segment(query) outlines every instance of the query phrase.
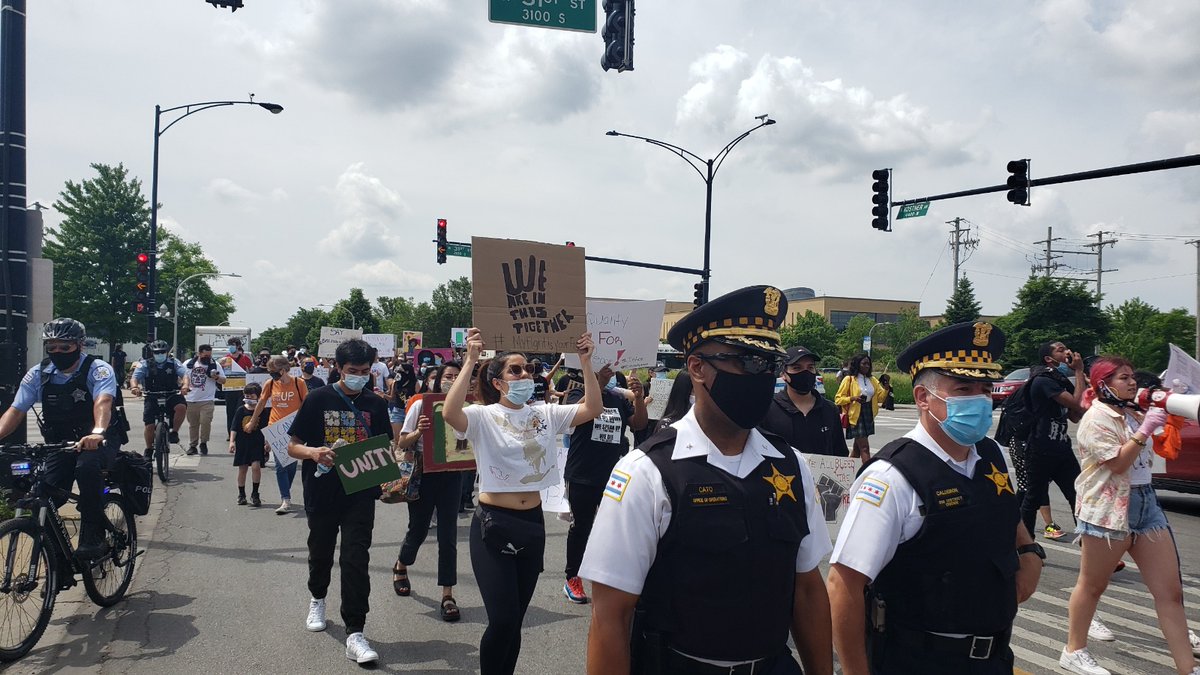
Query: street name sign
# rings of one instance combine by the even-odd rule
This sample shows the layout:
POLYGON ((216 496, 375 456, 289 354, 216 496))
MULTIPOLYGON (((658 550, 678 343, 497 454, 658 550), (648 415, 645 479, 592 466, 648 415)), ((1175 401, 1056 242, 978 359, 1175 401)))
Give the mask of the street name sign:
POLYGON ((597 28, 597 14, 596 5, 599 0, 488 0, 489 22, 548 28, 572 31, 595 33, 597 28))
POLYGON ((897 219, 926 216, 929 208, 929 202, 912 203, 903 205, 898 212, 897 219))
POLYGON ((471 243, 447 243, 446 253, 448 256, 471 257, 471 243))

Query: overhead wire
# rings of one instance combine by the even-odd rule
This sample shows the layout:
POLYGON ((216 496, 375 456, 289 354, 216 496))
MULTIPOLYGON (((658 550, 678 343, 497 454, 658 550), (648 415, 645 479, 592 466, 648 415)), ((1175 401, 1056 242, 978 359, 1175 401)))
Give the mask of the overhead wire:
POLYGON ((945 243, 940 252, 937 260, 934 265, 918 299, 919 303, 922 299, 941 261, 944 257, 946 251, 950 246, 949 242, 945 243))

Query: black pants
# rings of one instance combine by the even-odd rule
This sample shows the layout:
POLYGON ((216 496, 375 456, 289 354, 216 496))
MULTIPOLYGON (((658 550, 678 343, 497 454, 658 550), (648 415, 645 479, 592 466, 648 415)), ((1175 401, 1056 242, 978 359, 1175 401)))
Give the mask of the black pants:
POLYGON ((573 519, 567 535, 565 575, 568 579, 577 576, 579 571, 594 522, 604 491, 604 486, 595 486, 574 482, 569 482, 567 495, 573 519))
POLYGON ((1026 448, 1025 460, 1028 484, 1021 507, 1022 519, 1029 532, 1033 536, 1037 512, 1040 507, 1049 504, 1049 486, 1052 482, 1057 485, 1069 504, 1073 515, 1076 496, 1074 485, 1076 479, 1080 473, 1080 468, 1073 452, 1060 450, 1046 451, 1031 446, 1026 448))
POLYGON ((461 472, 461 504, 466 508, 471 508, 473 505, 473 496, 476 474, 474 470, 461 472))
POLYGON ((335 548, 339 531, 342 533, 339 557, 341 596, 341 614, 347 634, 363 631, 369 607, 370 582, 369 573, 369 551, 372 541, 376 500, 350 497, 318 510, 307 511, 308 526, 309 572, 308 587, 313 598, 322 599, 326 597, 331 575, 335 548))
POLYGON ((1014 658, 1011 648, 1006 646, 987 660, 970 659, 967 655, 957 656, 935 653, 906 644, 898 644, 889 640, 880 651, 872 654, 869 665, 870 675, 1009 675, 1013 674, 1014 658))
POLYGON ((414 564, 419 548, 426 539, 435 508, 437 513, 438 571, 438 586, 455 586, 457 582, 456 570, 457 560, 457 522, 461 493, 462 472, 436 472, 422 474, 418 500, 407 502, 409 518, 408 528, 399 553, 399 562, 406 566, 414 564))
MULTIPOLYGON (((100 536, 103 531, 103 506, 104 486, 101 471, 110 466, 119 448, 115 441, 109 439, 108 444, 95 450, 75 452, 55 452, 47 460, 47 482, 61 489, 69 491, 76 480, 79 485, 79 494, 78 507, 82 522, 89 536, 100 536)), ((60 507, 66 499, 55 499, 55 503, 60 507)))
POLYGON ((242 391, 235 391, 225 390, 224 393, 226 424, 227 433, 232 430, 233 420, 237 410, 241 407, 244 399, 244 395, 242 391))
POLYGON ((535 521, 543 526, 543 535, 539 542, 527 546, 514 555, 502 552, 483 541, 481 525, 478 514, 473 518, 469 538, 472 566, 488 618, 488 623, 480 643, 480 663, 481 675, 511 675, 515 672, 521 644, 521 626, 542 568, 545 545, 543 513, 540 507, 524 511, 502 509, 481 504, 478 509, 498 511, 522 520, 535 521))

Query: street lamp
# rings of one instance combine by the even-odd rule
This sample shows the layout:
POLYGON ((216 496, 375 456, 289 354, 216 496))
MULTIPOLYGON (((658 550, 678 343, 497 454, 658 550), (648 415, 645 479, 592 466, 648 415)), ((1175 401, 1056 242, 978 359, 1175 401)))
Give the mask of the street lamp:
POLYGON ((352 330, 356 328, 356 319, 352 312, 348 308, 343 305, 319 304, 315 306, 322 307, 326 307, 330 308, 334 310, 340 309, 347 312, 350 316, 352 323, 352 330))
POLYGON ((218 276, 240 278, 241 275, 234 273, 197 273, 184 278, 177 286, 175 294, 174 307, 172 346, 178 356, 180 353, 177 342, 177 338, 179 318, 179 303, 180 291, 185 284, 190 280, 196 278, 210 276, 218 276))
MULTIPOLYGON (((152 194, 151 205, 148 282, 147 295, 147 306, 153 306, 157 292, 157 261, 158 227, 157 219, 158 197, 159 138, 168 130, 177 123, 188 116, 211 108, 235 105, 254 105, 260 107, 275 115, 283 111, 283 106, 273 103, 255 102, 251 93, 249 101, 213 101, 187 104, 164 109, 156 104, 155 113, 152 172, 152 194), (182 110, 183 112, 168 123, 165 127, 160 126, 163 114, 182 110)), ((155 318, 152 313, 148 318, 148 342, 154 341, 157 336, 155 318)))
POLYGON ((874 344, 872 336, 873 330, 877 327, 884 325, 891 325, 892 322, 877 322, 869 329, 867 339, 868 337, 868 346, 866 350, 868 356, 870 356, 874 344))
POLYGON ((700 176, 706 185, 705 228, 704 247, 704 262, 702 272, 702 302, 708 302, 711 273, 710 259, 711 247, 711 220, 713 179, 731 149, 753 132, 765 126, 773 125, 777 122, 765 114, 756 117, 759 121, 758 125, 747 130, 724 146, 713 158, 707 160, 681 147, 659 140, 611 130, 605 133, 609 136, 635 138, 668 150, 688 163, 700 176), (698 164, 707 166, 703 172, 698 164))

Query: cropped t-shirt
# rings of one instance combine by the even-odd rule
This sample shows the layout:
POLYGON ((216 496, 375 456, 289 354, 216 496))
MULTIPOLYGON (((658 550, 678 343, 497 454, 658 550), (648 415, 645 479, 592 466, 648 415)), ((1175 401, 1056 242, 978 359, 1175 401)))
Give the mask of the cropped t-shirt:
POLYGON ((542 490, 558 484, 561 478, 557 464, 558 438, 568 431, 580 405, 558 405, 524 406, 514 410, 497 403, 489 405, 473 405, 463 408, 468 421, 465 434, 475 451, 481 492, 529 492, 542 490))

